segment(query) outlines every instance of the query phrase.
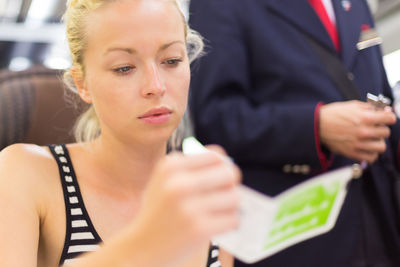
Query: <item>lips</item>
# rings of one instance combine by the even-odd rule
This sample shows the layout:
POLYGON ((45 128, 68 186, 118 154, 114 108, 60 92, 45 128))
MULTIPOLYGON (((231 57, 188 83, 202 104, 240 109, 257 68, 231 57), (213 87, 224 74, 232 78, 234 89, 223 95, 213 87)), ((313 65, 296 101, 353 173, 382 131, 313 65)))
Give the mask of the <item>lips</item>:
POLYGON ((152 124, 161 124, 167 122, 170 118, 172 114, 172 112, 169 108, 163 107, 159 107, 161 108, 155 108, 148 111, 142 115, 138 117, 141 120, 147 123, 152 124))

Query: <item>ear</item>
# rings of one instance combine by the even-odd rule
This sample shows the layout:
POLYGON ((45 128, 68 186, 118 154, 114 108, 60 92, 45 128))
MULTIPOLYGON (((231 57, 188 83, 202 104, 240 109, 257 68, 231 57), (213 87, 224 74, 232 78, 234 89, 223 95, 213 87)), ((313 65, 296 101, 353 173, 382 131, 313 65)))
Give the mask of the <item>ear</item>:
POLYGON ((92 99, 89 91, 87 87, 84 79, 83 72, 78 67, 74 66, 73 65, 70 72, 75 84, 77 90, 79 95, 83 101, 89 104, 93 103, 92 102, 92 99))

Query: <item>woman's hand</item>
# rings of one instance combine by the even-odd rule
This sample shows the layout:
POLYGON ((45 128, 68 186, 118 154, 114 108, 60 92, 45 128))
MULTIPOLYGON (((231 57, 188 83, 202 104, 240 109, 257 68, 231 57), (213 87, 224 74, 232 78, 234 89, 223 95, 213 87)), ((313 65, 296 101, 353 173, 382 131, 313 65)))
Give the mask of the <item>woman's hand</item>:
POLYGON ((203 154, 186 156, 180 153, 171 153, 156 166, 151 180, 145 193, 143 206, 135 222, 136 229, 146 236, 146 245, 150 247, 155 256, 167 263, 174 258, 182 260, 197 252, 199 248, 207 246, 213 236, 223 233, 236 227, 238 223, 238 212, 239 196, 237 186, 240 181, 241 174, 238 168, 225 157, 216 152, 222 152, 219 147, 208 147, 211 151, 203 154))

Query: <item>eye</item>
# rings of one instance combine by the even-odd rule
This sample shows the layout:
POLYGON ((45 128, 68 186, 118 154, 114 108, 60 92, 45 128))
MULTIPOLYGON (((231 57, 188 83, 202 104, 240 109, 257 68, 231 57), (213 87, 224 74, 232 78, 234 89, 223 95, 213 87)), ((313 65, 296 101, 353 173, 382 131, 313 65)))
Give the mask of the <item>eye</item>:
POLYGON ((132 66, 121 66, 123 67, 119 67, 112 69, 113 72, 119 74, 123 74, 121 75, 129 73, 130 71, 134 69, 134 67, 132 66))
POLYGON ((182 59, 180 58, 175 58, 171 59, 168 59, 163 62, 163 64, 166 64, 168 66, 173 67, 177 66, 181 61, 182 63, 182 59))

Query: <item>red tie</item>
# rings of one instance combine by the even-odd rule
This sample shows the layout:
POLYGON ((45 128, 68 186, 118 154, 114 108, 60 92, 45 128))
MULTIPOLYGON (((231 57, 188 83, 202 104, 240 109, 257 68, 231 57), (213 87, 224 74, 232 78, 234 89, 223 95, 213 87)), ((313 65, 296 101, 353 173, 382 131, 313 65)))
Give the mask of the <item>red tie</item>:
POLYGON ((334 25, 329 17, 324 5, 321 0, 308 0, 311 5, 315 11, 318 15, 321 21, 325 27, 337 51, 340 52, 340 43, 338 34, 336 26, 334 25))

